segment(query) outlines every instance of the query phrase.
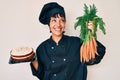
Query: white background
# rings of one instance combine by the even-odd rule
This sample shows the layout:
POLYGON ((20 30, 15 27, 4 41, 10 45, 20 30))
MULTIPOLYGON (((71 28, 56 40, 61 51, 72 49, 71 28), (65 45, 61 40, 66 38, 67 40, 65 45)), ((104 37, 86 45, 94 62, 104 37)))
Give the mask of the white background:
POLYGON ((49 32, 49 28, 46 26, 41 24, 38 20, 39 14, 42 7, 45 3, 53 1, 56 1, 63 6, 64 6, 66 12, 67 20, 66 29, 66 33, 64 34, 70 35, 79 36, 79 28, 78 30, 74 30, 74 24, 76 20, 76 17, 83 15, 83 9, 84 3, 88 4, 89 5, 93 3, 95 4, 98 10, 97 14, 101 17, 102 17, 106 24, 106 30, 107 34, 103 35, 101 31, 99 29, 97 34, 98 36, 98 40, 103 43, 106 47, 107 49, 106 54, 104 58, 100 64, 88 67, 88 76, 87 80, 119 80, 120 78, 119 73, 120 75, 120 58, 119 60, 120 54, 120 47, 119 49, 120 41, 120 35, 119 37, 120 31, 120 25, 119 27, 120 21, 120 4, 119 6, 120 1, 118 0, 0 0, 0 80, 38 80, 37 78, 32 75, 29 63, 14 64, 12 65, 8 64, 10 54, 9 53, 12 48, 20 46, 30 46, 34 48, 34 51, 38 45, 43 41, 47 39, 51 35, 49 32))

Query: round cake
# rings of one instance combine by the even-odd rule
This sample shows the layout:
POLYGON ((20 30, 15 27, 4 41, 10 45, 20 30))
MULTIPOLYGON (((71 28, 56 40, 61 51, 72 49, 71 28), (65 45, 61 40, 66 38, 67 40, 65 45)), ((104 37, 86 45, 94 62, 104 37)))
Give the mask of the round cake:
POLYGON ((33 48, 29 47, 19 47, 12 49, 10 52, 11 58, 16 61, 26 61, 31 59, 34 58, 35 54, 34 53, 33 48))

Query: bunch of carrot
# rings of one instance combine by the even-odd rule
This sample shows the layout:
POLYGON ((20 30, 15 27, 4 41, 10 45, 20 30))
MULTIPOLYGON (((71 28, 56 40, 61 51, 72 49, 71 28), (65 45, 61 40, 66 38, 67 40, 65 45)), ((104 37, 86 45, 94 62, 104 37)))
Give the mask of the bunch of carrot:
POLYGON ((80 49, 80 58, 81 62, 84 61, 84 62, 88 62, 90 60, 94 59, 96 54, 97 55, 98 55, 97 50, 97 44, 95 39, 93 35, 94 35, 94 22, 92 21, 88 21, 90 22, 86 23, 86 26, 88 30, 88 32, 85 37, 85 39, 80 49), (85 42, 85 40, 86 40, 86 41, 85 42))
POLYGON ((105 24, 102 18, 97 15, 96 12, 97 14, 97 9, 94 4, 89 6, 89 8, 85 3, 84 5, 84 15, 80 16, 76 18, 77 20, 74 26, 75 30, 78 26, 82 27, 80 29, 80 38, 83 42, 82 46, 80 48, 80 59, 81 63, 83 61, 87 62, 95 58, 96 55, 100 55, 97 53, 97 44, 96 42, 97 38, 97 34, 96 34, 98 26, 100 30, 105 34, 106 34, 105 27, 104 29, 105 24))

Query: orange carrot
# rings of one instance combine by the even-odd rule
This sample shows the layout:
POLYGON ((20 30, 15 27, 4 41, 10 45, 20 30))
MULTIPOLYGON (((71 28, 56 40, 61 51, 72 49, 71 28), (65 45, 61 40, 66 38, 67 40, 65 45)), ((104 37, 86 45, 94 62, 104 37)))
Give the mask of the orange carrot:
POLYGON ((95 54, 98 55, 99 55, 97 52, 97 45, 96 41, 94 37, 92 37, 94 49, 95 49, 95 54))
POLYGON ((89 42, 87 42, 86 45, 86 55, 87 59, 86 57, 87 61, 87 63, 90 59, 90 54, 89 56, 90 49, 89 42))
POLYGON ((80 52, 80 60, 82 63, 83 55, 83 45, 81 45, 80 52))
POLYGON ((88 48, 87 50, 88 45, 86 43, 84 46, 85 50, 84 48, 85 51, 84 56, 85 54, 84 58, 85 56, 85 61, 88 62, 89 61, 88 54, 88 48))
POLYGON ((90 40, 88 46, 89 44, 89 61, 92 57, 91 49, 90 45, 90 40))
POLYGON ((94 51, 95 51, 93 47, 92 40, 90 42, 91 51, 92 59, 95 58, 95 54, 94 51))
POLYGON ((85 44, 83 44, 83 61, 85 61, 86 57, 86 53, 85 44))

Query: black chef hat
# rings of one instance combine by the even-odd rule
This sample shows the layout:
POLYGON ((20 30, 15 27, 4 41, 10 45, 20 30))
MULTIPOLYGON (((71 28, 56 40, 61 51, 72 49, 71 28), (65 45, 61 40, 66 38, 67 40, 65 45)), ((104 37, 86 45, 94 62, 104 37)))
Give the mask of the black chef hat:
POLYGON ((52 2, 45 4, 42 9, 39 17, 39 20, 41 23, 46 25, 49 24, 50 18, 52 16, 58 13, 63 15, 63 17, 65 17, 65 13, 64 8, 57 3, 55 2, 52 2))

